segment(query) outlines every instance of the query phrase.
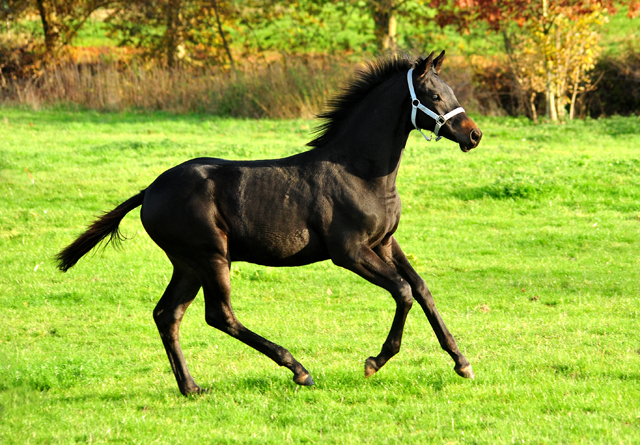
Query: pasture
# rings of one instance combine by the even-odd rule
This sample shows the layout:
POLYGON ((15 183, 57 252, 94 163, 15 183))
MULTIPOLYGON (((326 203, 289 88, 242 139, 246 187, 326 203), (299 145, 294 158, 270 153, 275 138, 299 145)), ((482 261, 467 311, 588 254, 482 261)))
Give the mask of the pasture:
POLYGON ((404 214, 396 237, 430 287, 443 318, 477 374, 473 382, 456 376, 450 357, 441 350, 421 308, 415 304, 409 315, 401 352, 369 380, 363 377, 363 360, 379 351, 388 331, 395 305, 388 293, 327 262, 294 269, 277 269, 234 263, 232 270, 232 299, 237 316, 248 327, 287 348, 310 371, 316 383, 311 389, 293 384, 290 372, 243 344, 206 325, 201 294, 190 307, 181 326, 181 343, 195 380, 209 392, 187 398, 180 396, 151 314, 170 277, 170 263, 144 233, 136 210, 124 219, 121 230, 129 238, 118 251, 110 247, 85 258, 65 275, 56 270, 52 257, 75 238, 102 211, 110 209, 149 184, 159 173, 189 158, 204 156, 244 159, 283 157, 303 150, 314 121, 237 120, 198 115, 176 116, 158 113, 103 114, 61 110, 39 112, 0 107, 0 305, 3 313, 0 334, 0 442, 4 444, 51 443, 398 443, 639 443, 640 437, 640 116, 536 125, 522 119, 474 117, 485 136, 477 149, 465 154, 449 141, 427 144, 417 132, 410 137, 398 179, 404 214))

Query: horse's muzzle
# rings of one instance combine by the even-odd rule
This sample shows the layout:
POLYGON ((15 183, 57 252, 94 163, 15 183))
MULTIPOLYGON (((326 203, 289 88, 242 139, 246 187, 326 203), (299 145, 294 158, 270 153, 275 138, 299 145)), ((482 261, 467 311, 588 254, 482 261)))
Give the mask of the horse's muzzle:
POLYGON ((482 137, 482 133, 473 120, 471 119, 465 114, 463 119, 455 128, 455 133, 457 133, 457 140, 463 152, 467 152, 478 146, 482 137))
POLYGON ((482 137, 482 132, 476 127, 469 132, 468 141, 464 141, 467 143, 460 143, 460 147, 463 152, 467 152, 474 148, 478 146, 482 137))

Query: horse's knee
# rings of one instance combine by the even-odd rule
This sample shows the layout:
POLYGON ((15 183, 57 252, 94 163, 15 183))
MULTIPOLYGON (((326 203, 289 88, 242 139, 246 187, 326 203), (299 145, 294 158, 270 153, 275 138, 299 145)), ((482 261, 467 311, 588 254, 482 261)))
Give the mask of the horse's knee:
POLYGON ((398 292, 396 299, 397 304, 402 306, 407 312, 411 309, 414 301, 412 288, 407 282, 403 280, 400 284, 398 292))

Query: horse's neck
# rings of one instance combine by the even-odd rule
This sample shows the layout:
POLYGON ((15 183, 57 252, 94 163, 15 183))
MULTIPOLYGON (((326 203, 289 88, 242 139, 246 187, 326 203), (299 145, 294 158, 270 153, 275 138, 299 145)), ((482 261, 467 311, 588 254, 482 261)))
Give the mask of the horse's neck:
POLYGON ((403 150, 411 128, 410 123, 410 115, 411 107, 406 82, 401 81, 406 77, 401 75, 387 81, 367 96, 348 119, 344 123, 343 131, 332 143, 334 153, 338 156, 339 162, 350 172, 364 179, 380 179, 384 177, 394 183, 399 166, 403 150))

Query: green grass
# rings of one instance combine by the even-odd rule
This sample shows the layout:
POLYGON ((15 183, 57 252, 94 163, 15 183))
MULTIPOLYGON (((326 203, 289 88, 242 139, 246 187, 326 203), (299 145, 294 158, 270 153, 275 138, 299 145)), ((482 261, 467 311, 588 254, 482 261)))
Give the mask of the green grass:
POLYGON ((117 46, 118 41, 107 36, 107 28, 104 21, 99 18, 90 17, 80 29, 75 37, 73 44, 80 47, 106 47, 108 46, 113 47, 117 46))
POLYGON ((178 117, 165 114, 103 114, 59 110, 35 112, 0 108, 0 301, 3 323, 0 332, 0 443, 398 443, 636 443, 640 442, 640 335, 639 331, 640 183, 640 117, 571 122, 564 125, 534 125, 525 120, 477 118, 485 135, 480 147, 465 155, 451 142, 425 143, 418 133, 411 136, 397 183, 405 206, 397 237, 431 288, 444 319, 477 373, 474 382, 457 377, 417 304, 410 313, 400 354, 369 380, 363 377, 363 359, 378 352, 393 319, 393 301, 385 292, 326 262, 295 269, 273 269, 245 264, 233 264, 233 304, 244 324, 287 348, 310 370, 317 384, 311 388, 296 387, 289 371, 205 324, 201 295, 190 308, 181 327, 182 345, 195 380, 210 391, 203 396, 181 397, 150 314, 171 273, 168 261, 144 232, 135 210, 121 225, 130 238, 119 251, 110 248, 85 258, 66 275, 55 270, 53 254, 73 240, 95 216, 128 198, 166 169, 186 159, 203 155, 242 159, 284 156, 302 150, 314 122, 233 120, 196 115, 178 117))
POLYGON ((601 43, 605 55, 612 55, 614 56, 624 54, 628 52, 636 52, 640 51, 640 47, 638 41, 635 37, 638 33, 639 21, 638 17, 632 19, 628 17, 628 7, 623 7, 614 15, 608 16, 608 22, 602 27, 602 38, 601 43))

